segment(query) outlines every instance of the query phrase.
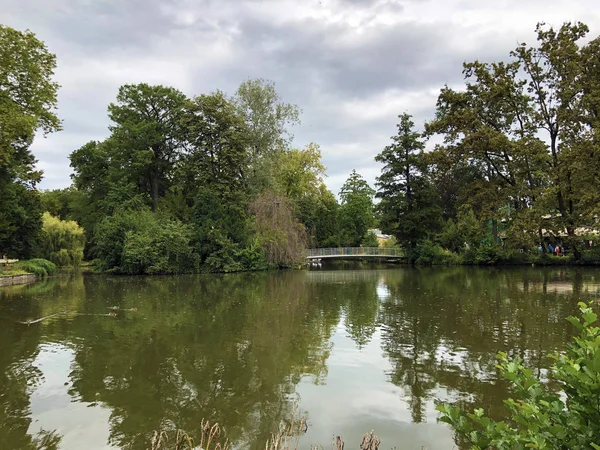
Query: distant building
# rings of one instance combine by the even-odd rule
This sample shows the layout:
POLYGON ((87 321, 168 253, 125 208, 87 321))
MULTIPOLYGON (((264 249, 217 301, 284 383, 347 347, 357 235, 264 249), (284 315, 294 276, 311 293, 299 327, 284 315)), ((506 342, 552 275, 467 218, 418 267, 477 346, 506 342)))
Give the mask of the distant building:
POLYGON ((379 246, 382 246, 385 242, 391 238, 391 236, 386 234, 383 234, 381 230, 379 229, 369 229, 368 232, 373 234, 376 236, 379 246))

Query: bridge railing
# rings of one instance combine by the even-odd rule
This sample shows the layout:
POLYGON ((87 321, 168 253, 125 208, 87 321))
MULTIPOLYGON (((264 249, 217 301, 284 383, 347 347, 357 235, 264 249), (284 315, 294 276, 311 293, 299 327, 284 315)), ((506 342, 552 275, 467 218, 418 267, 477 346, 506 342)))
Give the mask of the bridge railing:
POLYGON ((404 256, 403 250, 396 248, 363 247, 342 247, 338 248, 325 248, 307 249, 307 258, 330 257, 339 256, 337 257, 348 256, 381 256, 400 257, 404 256))

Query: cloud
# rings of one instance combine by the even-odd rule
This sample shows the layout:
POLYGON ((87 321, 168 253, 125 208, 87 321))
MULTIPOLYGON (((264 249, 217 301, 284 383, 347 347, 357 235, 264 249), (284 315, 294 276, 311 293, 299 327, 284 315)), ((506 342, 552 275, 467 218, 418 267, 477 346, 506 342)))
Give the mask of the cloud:
POLYGON ((2 23, 20 29, 31 28, 58 56, 57 80, 62 86, 59 96, 59 114, 64 120, 64 131, 34 142, 33 149, 46 176, 42 188, 59 188, 69 185, 68 154, 91 139, 101 139, 107 135, 106 107, 115 97, 120 84, 142 82, 171 85, 191 96, 219 89, 231 93, 247 78, 259 77, 273 80, 285 101, 298 104, 303 111, 302 125, 293 130, 298 147, 312 141, 321 144, 324 163, 328 166, 328 186, 336 193, 354 167, 372 183, 380 168, 373 159, 394 134, 397 115, 405 111, 413 114, 418 126, 432 116, 438 91, 445 84, 461 86, 463 60, 503 60, 519 41, 535 42, 534 27, 541 20, 556 26, 565 21, 584 20, 596 36, 600 27, 593 0, 547 1, 500 0, 492 3, 473 0, 438 1, 426 0, 104 0, 23 0, 3 5, 2 23))

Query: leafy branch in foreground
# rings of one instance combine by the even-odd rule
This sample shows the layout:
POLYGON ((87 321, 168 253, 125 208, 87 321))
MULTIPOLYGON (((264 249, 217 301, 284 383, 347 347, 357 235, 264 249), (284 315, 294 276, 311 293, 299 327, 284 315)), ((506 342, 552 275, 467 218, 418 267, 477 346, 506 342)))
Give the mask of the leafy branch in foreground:
POLYGON ((565 353, 551 355, 555 362, 551 369, 551 378, 559 382, 562 388, 560 393, 550 392, 547 386, 534 377, 532 370, 523 366, 523 359, 517 358, 510 361, 505 353, 498 353, 499 368, 504 376, 512 385, 517 398, 503 401, 510 414, 510 420, 498 422, 484 415, 483 409, 477 409, 472 413, 463 413, 460 409, 447 404, 440 405, 436 408, 442 413, 440 420, 451 425, 465 448, 470 444, 471 449, 589 449, 600 450, 600 327, 596 326, 597 315, 586 303, 579 303, 581 316, 567 318, 580 332, 568 346, 565 353))

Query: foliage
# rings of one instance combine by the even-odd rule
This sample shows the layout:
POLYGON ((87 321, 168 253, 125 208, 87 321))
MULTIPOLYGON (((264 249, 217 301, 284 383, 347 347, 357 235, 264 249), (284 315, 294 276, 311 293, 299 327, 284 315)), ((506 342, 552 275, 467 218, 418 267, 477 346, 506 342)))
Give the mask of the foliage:
POLYGON ((580 302, 580 317, 569 317, 569 321, 581 332, 567 347, 566 352, 552 355, 555 362, 551 370, 552 379, 560 384, 562 392, 556 393, 534 376, 531 369, 524 367, 523 360, 519 357, 509 360, 506 353, 500 353, 498 368, 513 387, 517 398, 508 398, 504 403, 510 415, 510 420, 498 422, 484 415, 483 409, 477 409, 472 413, 465 414, 455 407, 441 404, 438 409, 442 414, 441 420, 452 425, 460 440, 469 444, 471 449, 498 448, 523 449, 527 448, 550 449, 600 449, 600 412, 598 408, 600 401, 600 329, 596 324, 597 316, 589 306, 580 302))
POLYGON ((284 196, 279 195, 264 191, 251 205, 251 210, 256 219, 256 226, 258 234, 258 240, 265 253, 268 262, 281 267, 290 267, 299 265, 305 257, 306 237, 304 226, 294 217, 291 206, 284 196))
POLYGON ((84 231, 75 221, 65 221, 53 216, 46 211, 43 215, 43 221, 42 232, 40 242, 40 252, 43 257, 53 262, 59 266, 67 266, 69 265, 78 266, 83 258, 83 252, 85 241, 84 231))
POLYGON ((45 44, 28 31, 22 32, 0 24, 0 193, 0 253, 19 258, 26 258, 34 255, 41 224, 41 210, 39 196, 33 188, 41 180, 42 172, 35 168, 36 159, 29 149, 38 130, 45 134, 60 130, 60 121, 56 115, 58 85, 52 79, 56 65, 55 55, 49 52, 45 44))
POLYGON ((29 149, 37 130, 41 130, 45 135, 60 129, 60 122, 56 114, 58 84, 52 80, 56 66, 56 56, 50 53, 44 43, 36 38, 31 31, 21 32, 9 27, 0 25, 0 179, 8 179, 34 186, 41 178, 41 172, 34 169, 35 159, 29 149))
POLYGON ((427 135, 440 134, 444 141, 431 156, 435 184, 446 203, 443 207, 451 219, 458 209, 455 205, 469 202, 480 224, 491 223, 491 241, 499 241, 498 223, 505 219, 509 246, 528 251, 544 238, 542 230, 560 238, 572 251, 575 259, 580 259, 582 243, 578 231, 592 225, 597 210, 600 179, 596 176, 598 146, 597 127, 598 86, 592 80, 598 69, 599 38, 581 44, 588 32, 588 27, 580 23, 565 23, 558 30, 540 23, 537 27, 537 46, 522 43, 511 53, 508 61, 485 63, 475 61, 464 64, 465 88, 461 90, 443 87, 438 98, 435 119, 426 124, 427 135), (455 167, 447 175, 443 172, 450 167, 455 167))
POLYGON ((140 188, 141 192, 148 195, 152 202, 152 209, 156 209, 159 198, 163 196, 169 185, 171 172, 182 151, 181 123, 183 119, 186 96, 176 89, 159 85, 153 86, 143 83, 135 85, 124 85, 119 90, 116 103, 108 105, 109 117, 114 124, 110 128, 114 145, 113 157, 118 165, 123 168, 122 177, 140 188))
POLYGON ((327 188, 324 181, 326 170, 321 161, 321 149, 316 143, 310 143, 303 149, 292 149, 282 152, 279 157, 276 172, 276 190, 289 199, 291 203, 296 216, 306 229, 310 247, 316 247, 339 246, 338 218, 339 206, 333 194, 327 188))
POLYGON ((37 189, 31 189, 20 183, 12 182, 4 182, 0 180, 0 236, 0 254, 15 258, 28 258, 34 256, 37 250, 42 223, 42 215, 43 211, 37 189))
POLYGON ((376 235, 373 231, 369 230, 365 235, 362 240, 362 246, 365 247, 379 247, 379 242, 376 235))
POLYGON ((166 219, 146 209, 140 210, 124 211, 106 218, 99 224, 95 237, 97 255, 101 262, 101 269, 114 269, 119 272, 134 274, 162 274, 190 272, 195 270, 195 259, 191 245, 192 231, 190 227, 178 221, 166 219))
POLYGON ((441 218, 441 210, 436 201, 436 196, 432 185, 427 177, 427 163, 424 152, 424 144, 417 132, 413 130, 414 124, 409 114, 399 115, 400 121, 397 126, 398 134, 392 137, 392 144, 386 146, 382 152, 376 156, 375 160, 384 164, 381 175, 377 179, 378 192, 377 197, 381 199, 378 209, 381 215, 382 228, 397 238, 398 242, 408 250, 409 257, 414 260, 416 247, 419 242, 438 230, 441 218))
POLYGON ((277 182, 278 159, 282 151, 287 149, 293 137, 286 127, 300 124, 300 109, 295 105, 282 102, 273 82, 262 79, 249 79, 241 84, 232 99, 238 114, 246 124, 249 147, 248 157, 249 161, 249 187, 253 194, 258 194, 264 190, 274 189, 277 182))
POLYGON ((419 265, 454 265, 462 263, 462 258, 457 254, 444 249, 441 246, 430 240, 427 239, 420 241, 415 250, 415 263, 419 265))
POLYGON ((341 238, 341 244, 345 246, 359 247, 368 230, 375 222, 373 200, 375 192, 364 179, 360 174, 353 170, 341 189, 339 194, 341 201, 339 213, 339 223, 341 238))
POLYGON ((44 259, 38 258, 28 260, 20 261, 13 265, 13 269, 17 270, 21 270, 28 273, 32 273, 39 277, 46 276, 53 274, 56 270, 56 265, 52 262, 44 259))

